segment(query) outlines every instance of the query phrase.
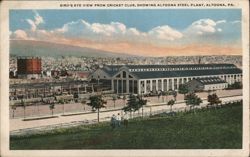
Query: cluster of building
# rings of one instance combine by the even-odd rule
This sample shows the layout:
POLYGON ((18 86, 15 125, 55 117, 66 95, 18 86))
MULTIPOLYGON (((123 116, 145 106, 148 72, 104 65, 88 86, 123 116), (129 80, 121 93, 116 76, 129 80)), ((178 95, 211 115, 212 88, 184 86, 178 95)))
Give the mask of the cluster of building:
MULTIPOLYGON (((72 78, 87 79, 88 76, 90 71, 87 67, 82 68, 82 66, 78 64, 74 65, 67 62, 61 62, 61 63, 53 61, 53 59, 49 60, 51 59, 46 60, 39 57, 18 57, 14 63, 16 64, 16 67, 12 65, 9 67, 11 67, 9 75, 10 75, 10 78, 29 79, 51 78, 63 78, 70 77, 72 78)), ((75 63, 74 61, 71 62, 75 63)))
MULTIPOLYGON (((116 63, 122 62, 124 64, 110 64, 107 59, 98 60, 98 58, 92 59, 83 59, 89 61, 81 63, 81 59, 71 58, 67 58, 58 62, 52 59, 47 60, 37 57, 18 57, 16 60, 16 71, 10 71, 10 78, 19 78, 22 80, 40 80, 37 82, 30 81, 25 83, 10 83, 10 100, 20 103, 21 98, 34 102, 38 101, 43 102, 49 99, 53 99, 61 97, 66 100, 66 99, 75 100, 79 98, 84 98, 84 94, 101 91, 103 92, 108 91, 120 95, 133 93, 134 94, 141 94, 158 93, 163 91, 178 90, 181 84, 186 84, 190 91, 219 90, 224 89, 233 84, 242 82, 242 70, 234 64, 214 64, 206 64, 202 63, 204 59, 198 58, 198 62, 191 64, 146 64, 153 61, 149 59, 143 64, 138 64, 133 60, 126 60, 116 59, 116 63), (66 78, 64 79, 54 79, 57 78, 66 78), (48 78, 48 80, 44 80, 43 78, 48 78), (88 65, 87 63, 92 63, 88 65)), ((9 66, 13 69, 13 65, 9 66)), ((14 64, 12 60, 11 64, 14 64)))
POLYGON ((53 57, 43 57, 39 58, 35 57, 10 57, 10 78, 25 78, 26 73, 30 73, 30 71, 41 71, 39 75, 33 75, 35 76, 30 75, 26 78, 38 78, 38 76, 44 78, 51 78, 69 77, 74 78, 87 79, 88 75, 97 69, 102 67, 106 65, 161 65, 184 64, 195 64, 200 63, 204 64, 215 63, 230 63, 235 65, 238 67, 242 66, 242 56, 180 56, 158 57, 128 57, 124 58, 116 57, 72 57, 74 56, 69 57, 65 56, 66 57, 51 58, 53 57))

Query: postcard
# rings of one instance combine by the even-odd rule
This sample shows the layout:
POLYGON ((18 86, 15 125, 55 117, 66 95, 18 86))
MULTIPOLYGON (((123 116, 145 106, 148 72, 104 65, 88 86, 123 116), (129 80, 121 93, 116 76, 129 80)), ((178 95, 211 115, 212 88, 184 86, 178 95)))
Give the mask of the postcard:
POLYGON ((215 0, 207 1, 197 0, 181 1, 177 0, 153 1, 116 1, 112 0, 100 1, 13 1, 1 1, 1 128, 1 157, 26 156, 169 156, 249 156, 249 2, 245 0, 236 1, 232 0, 215 0))

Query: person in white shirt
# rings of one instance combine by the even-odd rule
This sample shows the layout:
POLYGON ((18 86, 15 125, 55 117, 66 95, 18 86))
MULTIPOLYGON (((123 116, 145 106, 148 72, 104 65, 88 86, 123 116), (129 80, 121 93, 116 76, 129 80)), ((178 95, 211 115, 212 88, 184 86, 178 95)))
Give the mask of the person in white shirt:
POLYGON ((118 127, 120 127, 121 123, 121 118, 120 113, 118 113, 116 118, 118 127))
POLYGON ((123 117, 124 121, 124 125, 127 129, 128 125, 128 118, 129 118, 127 113, 126 111, 123 117))

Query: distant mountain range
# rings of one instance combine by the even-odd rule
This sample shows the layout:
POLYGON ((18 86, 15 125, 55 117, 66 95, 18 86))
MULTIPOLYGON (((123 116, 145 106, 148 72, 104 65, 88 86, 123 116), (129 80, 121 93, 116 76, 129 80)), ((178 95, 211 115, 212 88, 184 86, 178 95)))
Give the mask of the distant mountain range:
POLYGON ((24 40, 10 40, 10 55, 21 56, 36 56, 40 57, 45 56, 56 57, 65 56, 69 56, 82 57, 80 56, 89 57, 132 57, 131 55, 118 53, 111 52, 88 48, 73 46, 62 44, 47 42, 42 41, 24 40))

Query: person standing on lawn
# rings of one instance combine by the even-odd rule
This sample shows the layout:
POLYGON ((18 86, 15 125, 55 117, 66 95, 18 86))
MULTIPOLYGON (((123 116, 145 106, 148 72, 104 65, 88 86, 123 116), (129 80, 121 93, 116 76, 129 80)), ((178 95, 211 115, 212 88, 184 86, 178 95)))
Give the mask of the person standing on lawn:
POLYGON ((124 122, 123 120, 124 124, 124 125, 127 129, 128 125, 128 115, 126 111, 123 117, 124 122))
POLYGON ((118 127, 120 127, 121 123, 121 118, 120 113, 118 113, 116 119, 118 127))
POLYGON ((116 126, 116 116, 113 114, 111 118, 111 126, 113 130, 116 126))

